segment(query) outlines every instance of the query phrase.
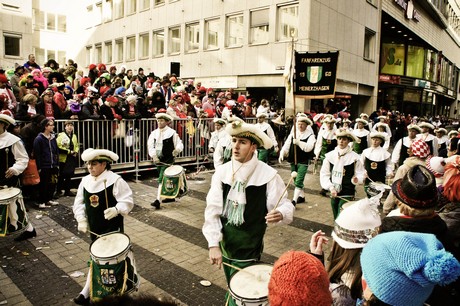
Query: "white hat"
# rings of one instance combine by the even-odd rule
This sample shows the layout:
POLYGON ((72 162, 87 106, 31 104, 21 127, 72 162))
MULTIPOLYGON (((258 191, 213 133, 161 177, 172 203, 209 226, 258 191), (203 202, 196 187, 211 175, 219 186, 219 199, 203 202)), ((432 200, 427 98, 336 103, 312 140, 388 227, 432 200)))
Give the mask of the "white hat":
POLYGON ((132 94, 130 95, 128 95, 126 101, 129 102, 137 100, 137 96, 132 94))
POLYGON ((369 115, 365 113, 361 113, 360 115, 361 119, 362 117, 366 117, 369 118, 369 115))
POLYGON ((335 221, 335 225, 332 234, 333 239, 344 249, 352 249, 363 248, 370 239, 374 237, 379 233, 379 229, 381 225, 381 219, 377 207, 379 200, 375 201, 371 198, 372 199, 366 198, 360 200, 345 208, 339 215, 335 221))
POLYGON ((308 125, 312 125, 313 123, 308 117, 306 114, 300 113, 296 115, 296 121, 299 121, 304 122, 308 125))
POLYGON ((350 123, 353 121, 349 120, 351 119, 345 118, 341 121, 344 123, 350 123))
POLYGON ((169 115, 168 115, 164 109, 160 109, 155 115, 155 118, 158 119, 163 119, 167 121, 173 121, 173 118, 169 115))
POLYGON ((110 162, 114 162, 118 160, 119 156, 115 153, 109 150, 103 149, 96 149, 88 148, 83 152, 81 156, 82 160, 86 162, 94 160, 102 160, 110 162))
POLYGON ((214 118, 213 121, 215 123, 221 124, 221 125, 225 126, 227 122, 226 121, 225 119, 219 118, 214 118))
POLYGON ((379 119, 385 119, 383 120, 387 119, 387 117, 382 115, 377 117, 379 119))
POLYGON ((346 129, 338 129, 335 133, 336 137, 346 137, 350 139, 350 141, 357 143, 360 143, 361 141, 360 139, 353 134, 350 130, 346 129))
POLYGON ((14 125, 15 123, 15 119, 10 116, 9 116, 5 114, 0 114, 0 122, 2 122, 8 125, 14 125))
POLYGON ((448 135, 449 139, 451 136, 455 134, 456 135, 460 134, 459 133, 459 132, 455 130, 450 130, 452 131, 449 131, 448 135))
POLYGON ((420 128, 426 127, 434 130, 435 127, 431 124, 427 122, 422 122, 418 124, 420 128))
POLYGON ((93 86, 89 86, 87 87, 88 91, 90 91, 94 93, 98 93, 99 92, 98 89, 93 86))
POLYGON ((381 127, 383 127, 387 128, 388 126, 388 124, 381 122, 376 123, 375 126, 374 124, 375 128, 381 127))
POLYGON ((439 128, 434 131, 436 133, 440 132, 446 134, 447 134, 447 130, 444 128, 439 128))
POLYGON ((268 116, 268 114, 264 111, 262 112, 257 112, 256 117, 258 118, 262 117, 267 118, 268 116))
POLYGON ((380 132, 373 132, 369 134, 371 135, 370 136, 371 140, 373 138, 378 138, 382 139, 383 142, 386 141, 386 135, 384 133, 380 132))
POLYGON ((415 124, 411 124, 407 126, 408 131, 409 130, 412 129, 416 130, 420 133, 422 132, 421 128, 419 128, 421 127, 415 124))
POLYGON ((260 130, 257 126, 252 124, 248 124, 242 121, 236 120, 226 126, 226 132, 230 135, 236 137, 245 138, 249 139, 258 145, 258 147, 263 147, 266 149, 270 149, 273 145, 272 141, 267 134, 260 130))
POLYGON ((322 123, 335 123, 338 121, 332 116, 327 116, 323 119, 322 123))
POLYGON ((368 121, 365 120, 360 118, 358 118, 355 120, 357 124, 358 123, 360 122, 364 124, 364 126, 367 126, 368 125, 368 121))

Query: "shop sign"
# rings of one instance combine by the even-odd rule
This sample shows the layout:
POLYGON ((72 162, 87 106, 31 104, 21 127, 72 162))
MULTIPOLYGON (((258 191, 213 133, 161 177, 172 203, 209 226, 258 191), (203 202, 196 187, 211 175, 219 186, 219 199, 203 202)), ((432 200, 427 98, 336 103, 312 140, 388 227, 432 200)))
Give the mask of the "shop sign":
POLYGON ((209 88, 237 88, 238 86, 238 78, 235 76, 222 76, 218 77, 207 77, 199 78, 199 79, 204 87, 209 88))
POLYGON ((312 53, 306 52, 295 52, 295 56, 294 95, 298 95, 309 98, 334 98, 336 83, 337 66, 339 53, 337 50, 332 52, 316 52, 312 53))
POLYGON ((414 6, 413 1, 409 0, 394 0, 394 2, 404 10, 407 19, 414 20, 418 22, 420 21, 421 17, 420 13, 416 10, 414 6))
POLYGON ((429 89, 431 85, 431 82, 430 82, 426 80, 424 80, 416 79, 414 82, 414 86, 429 89))
POLYGON ((400 84, 400 76, 388 75, 379 75, 379 82, 382 82, 394 84, 400 84))

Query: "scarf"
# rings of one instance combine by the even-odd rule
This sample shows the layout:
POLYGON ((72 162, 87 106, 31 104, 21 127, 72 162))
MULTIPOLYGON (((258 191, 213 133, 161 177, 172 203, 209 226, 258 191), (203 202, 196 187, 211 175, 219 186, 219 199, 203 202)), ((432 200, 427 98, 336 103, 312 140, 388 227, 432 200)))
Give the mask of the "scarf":
POLYGON ((44 104, 45 112, 45 116, 47 119, 54 118, 54 112, 52 103, 48 102, 47 102, 45 103, 44 104))
POLYGON ((333 183, 334 187, 338 194, 341 190, 342 186, 343 173, 344 167, 344 162, 345 162, 343 157, 347 154, 352 151, 351 147, 348 146, 344 149, 339 149, 337 146, 337 151, 338 157, 337 161, 334 165, 331 176, 331 182, 333 183))

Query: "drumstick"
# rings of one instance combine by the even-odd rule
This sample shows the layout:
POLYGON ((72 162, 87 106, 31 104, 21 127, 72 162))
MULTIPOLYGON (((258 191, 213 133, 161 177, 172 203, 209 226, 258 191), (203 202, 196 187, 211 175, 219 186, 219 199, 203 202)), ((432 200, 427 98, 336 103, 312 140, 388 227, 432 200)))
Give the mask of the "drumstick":
POLYGON ((9 169, 8 158, 9 148, 7 148, 5 149, 6 155, 6 169, 8 170, 9 169))
POLYGON ((104 179, 104 186, 105 192, 106 206, 107 210, 109 208, 108 205, 108 199, 106 185, 107 179, 104 179))
POLYGON ((284 190, 275 206, 272 210, 273 211, 277 208, 280 202, 287 190, 289 186, 293 179, 297 176, 297 172, 293 171, 295 172, 292 172, 289 180, 284 190))
POLYGON ((97 234, 89 230, 88 231, 89 233, 94 235, 98 237, 98 238, 102 236, 102 235, 97 234))
POLYGON ((352 201, 345 198, 338 196, 335 197, 338 198, 347 202, 352 201))
POLYGON ((253 273, 238 267, 225 262, 223 262, 221 263, 231 268, 236 270, 245 272, 250 274, 255 277, 258 277, 253 273))

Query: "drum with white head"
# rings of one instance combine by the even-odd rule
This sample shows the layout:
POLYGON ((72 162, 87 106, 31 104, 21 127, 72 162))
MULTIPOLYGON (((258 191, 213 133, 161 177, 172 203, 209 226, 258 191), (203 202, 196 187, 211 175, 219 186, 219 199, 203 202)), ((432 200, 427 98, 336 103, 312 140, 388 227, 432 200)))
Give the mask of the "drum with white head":
POLYGON ((98 264, 112 264, 121 262, 125 259, 131 247, 130 238, 126 234, 122 233, 109 233, 111 234, 102 235, 91 244, 90 249, 92 260, 98 264))
POLYGON ((272 265, 259 263, 261 264, 256 264, 246 267, 232 275, 229 285, 230 294, 231 294, 236 304, 241 306, 248 305, 261 306, 268 305, 268 285, 273 267, 272 265))
POLYGON ((21 191, 19 188, 11 187, 7 187, 9 188, 0 189, 0 236, 4 236, 13 233, 18 234, 23 232, 27 228, 29 223, 21 191))
POLYGON ((187 189, 187 184, 185 175, 184 168, 178 165, 172 165, 165 169, 162 182, 161 191, 161 198, 175 198, 182 195, 186 193, 187 189))

